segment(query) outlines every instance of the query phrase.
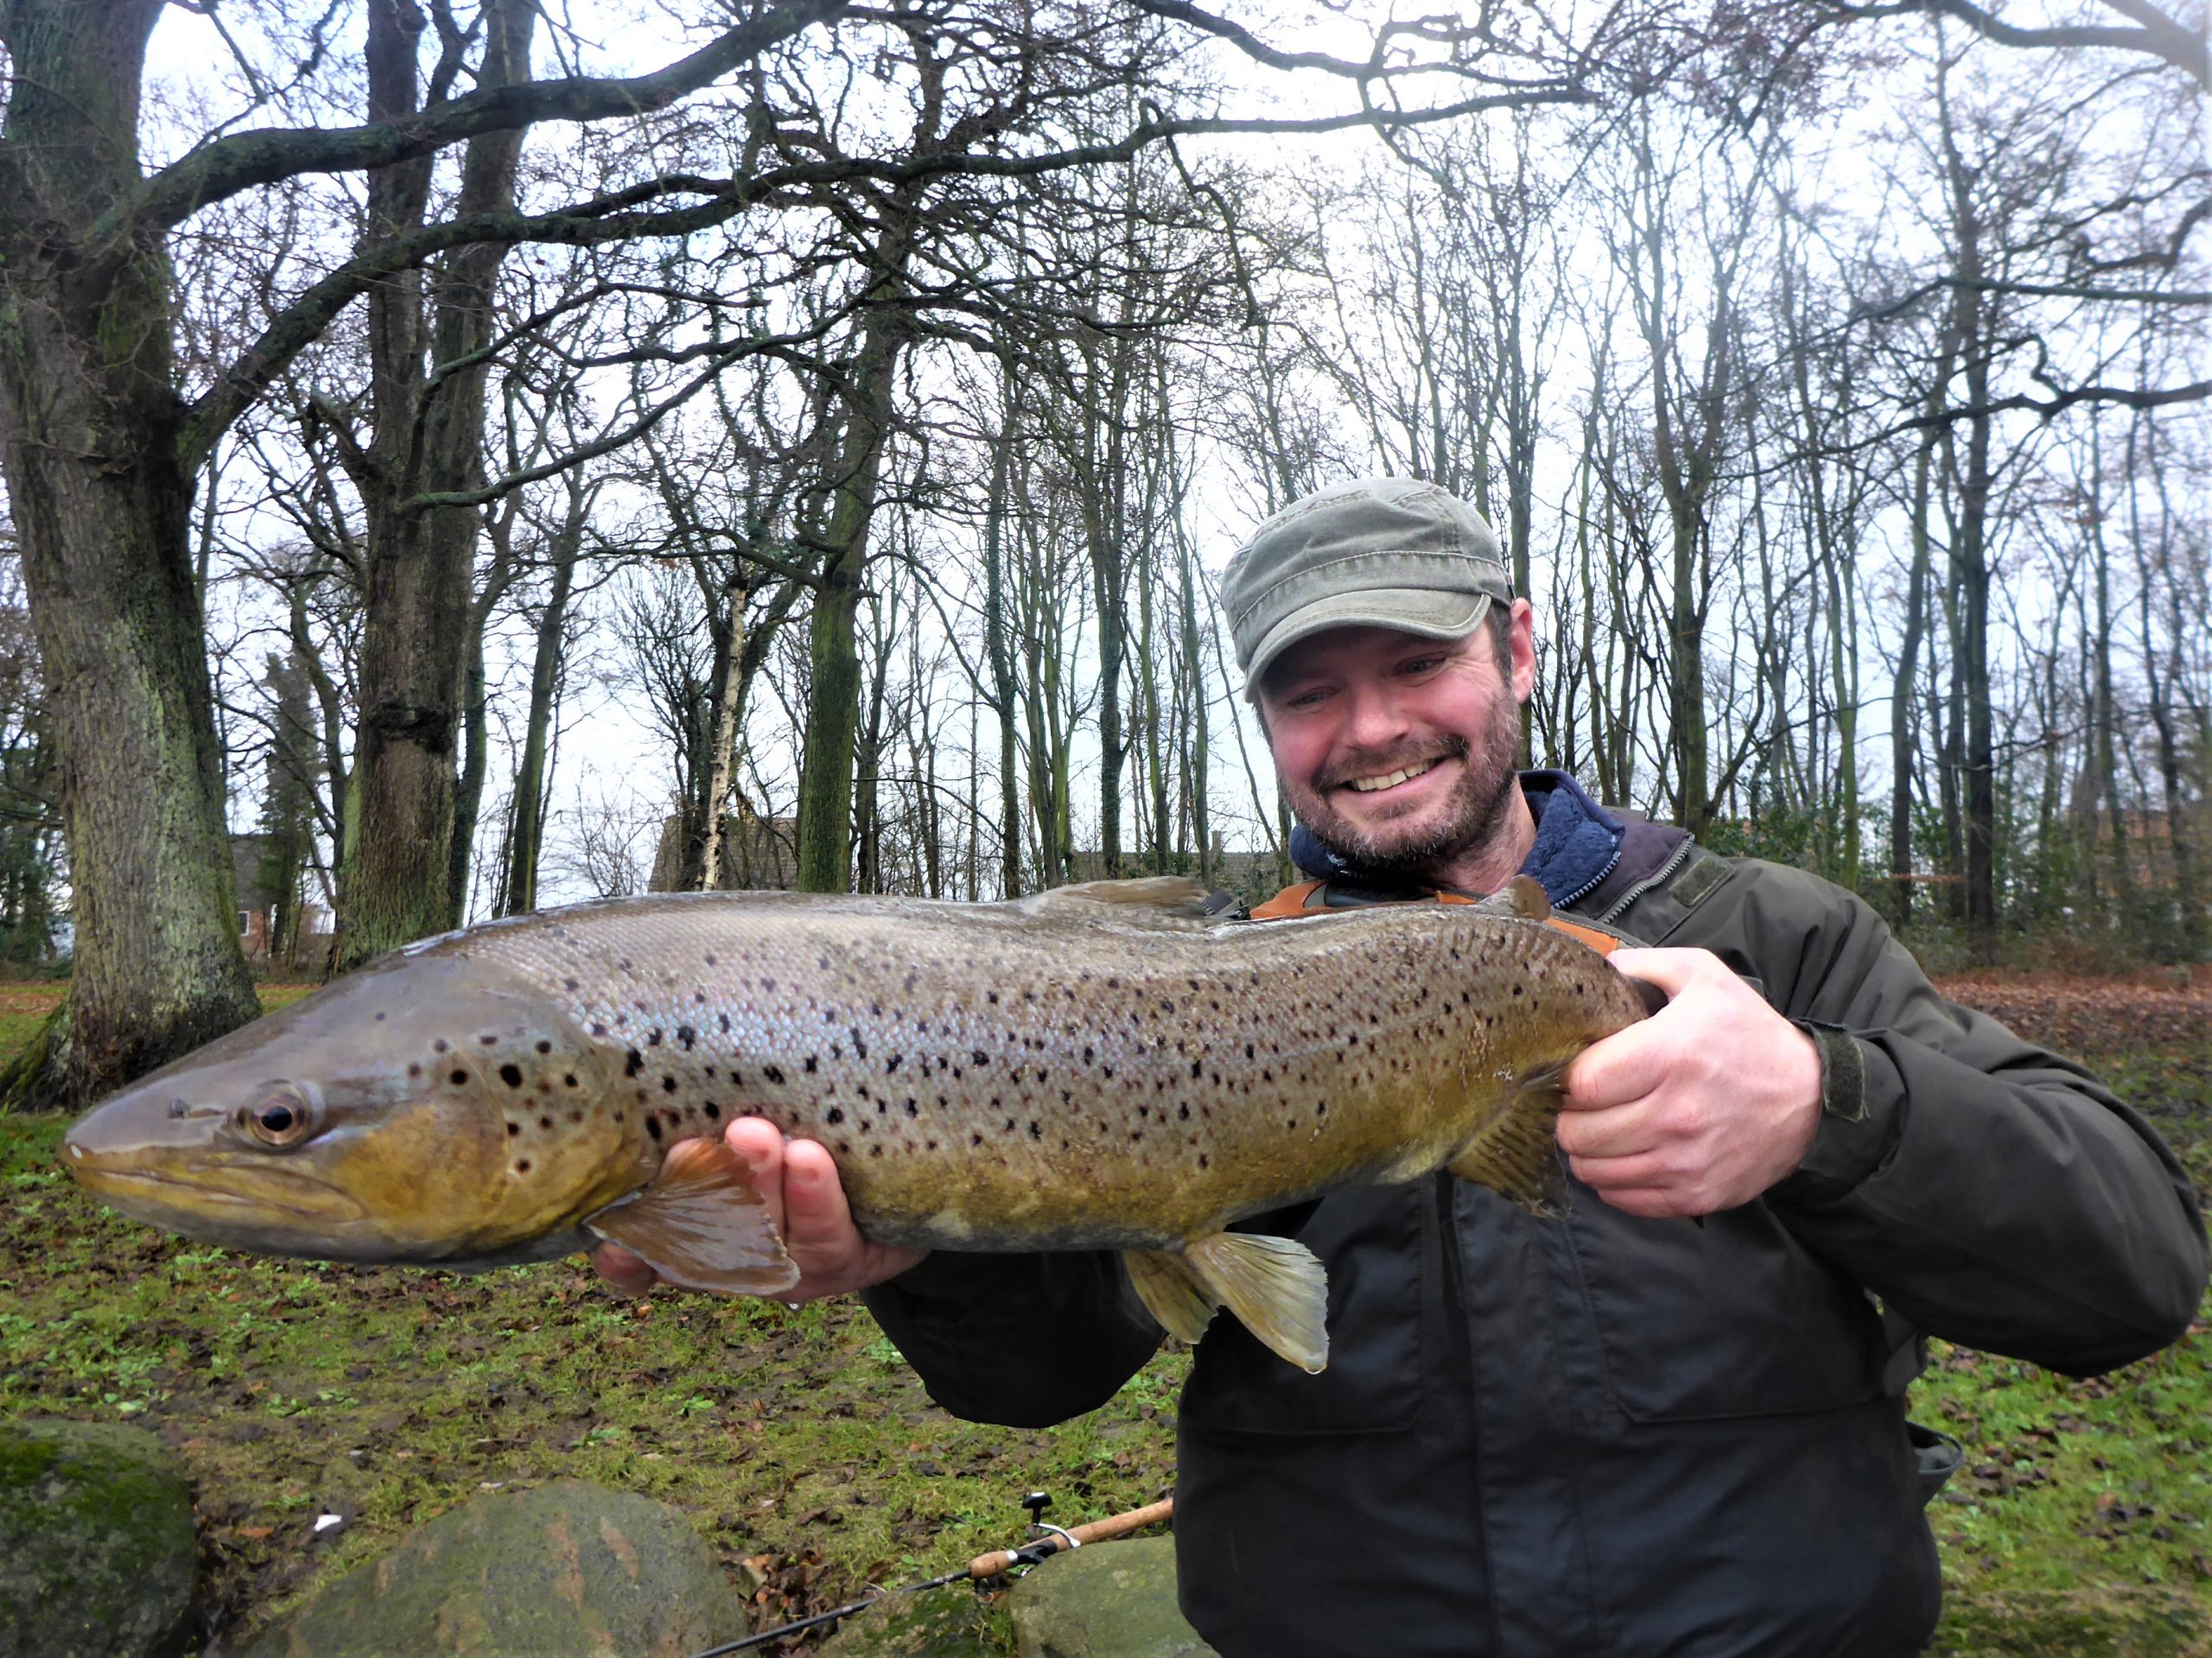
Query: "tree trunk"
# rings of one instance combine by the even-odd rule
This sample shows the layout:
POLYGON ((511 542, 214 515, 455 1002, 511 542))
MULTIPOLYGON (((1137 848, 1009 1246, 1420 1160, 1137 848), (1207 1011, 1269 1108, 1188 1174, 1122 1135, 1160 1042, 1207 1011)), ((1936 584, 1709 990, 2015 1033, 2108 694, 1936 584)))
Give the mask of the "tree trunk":
MULTIPOLYGON (((457 815, 456 745, 462 721, 478 509, 472 505, 416 505, 413 498, 480 489, 493 285, 505 247, 482 243, 448 255, 426 318, 419 276, 402 272, 371 292, 369 308, 376 434, 358 473, 365 507, 366 610, 360 668, 361 708, 354 770, 360 816, 342 877, 336 965, 347 968, 450 924, 457 815), (440 367, 433 379, 425 349, 440 367)), ((403 120, 418 107, 416 46, 423 19, 402 0, 377 0, 370 6, 367 58, 372 120, 403 120)), ((463 156, 457 212, 462 215, 512 209, 520 130, 472 138, 463 156)), ((365 240, 376 244, 420 226, 427 202, 430 163, 425 159, 370 173, 365 240)), ((534 10, 523 0, 495 0, 485 8, 486 46, 477 84, 486 88, 526 79, 534 10)))
POLYGON ((0 10, 13 75, 0 168, 0 454, 59 749, 62 812, 74 894, 74 968, 67 1001, 6 1079, 11 1103, 78 1105, 254 1017, 258 1009, 240 948, 224 814, 224 786, 190 545, 191 482, 180 466, 165 249, 158 238, 88 252, 73 244, 79 229, 138 182, 133 143, 146 38, 162 7, 147 0, 97 5, 14 0, 0 10))

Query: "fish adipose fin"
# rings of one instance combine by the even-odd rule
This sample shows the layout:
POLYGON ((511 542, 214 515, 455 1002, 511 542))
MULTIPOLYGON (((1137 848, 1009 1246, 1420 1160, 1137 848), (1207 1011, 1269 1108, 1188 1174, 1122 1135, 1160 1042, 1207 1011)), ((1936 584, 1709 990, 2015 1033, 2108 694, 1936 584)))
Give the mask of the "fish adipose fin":
POLYGON ((588 1217, 586 1230, 631 1249, 668 1281, 683 1287, 730 1293, 770 1294, 794 1285, 800 1274, 780 1239, 747 1162, 719 1140, 690 1139, 671 1147, 656 1178, 640 1192, 588 1217))
POLYGON ((1474 1135, 1446 1166, 1454 1176, 1489 1188, 1541 1217, 1557 1217, 1567 1212, 1567 1188, 1557 1147, 1555 1123, 1563 1102, 1565 1065, 1549 1066, 1526 1077, 1503 1111, 1474 1135))
POLYGON ((1188 1342, 1198 1339, 1217 1306, 1225 1305, 1271 1351, 1312 1374, 1325 1369, 1327 1358, 1325 1271, 1313 1253, 1296 1241, 1265 1235, 1222 1232, 1195 1239, 1180 1252, 1125 1251, 1133 1282, 1153 1315, 1172 1333, 1188 1342))

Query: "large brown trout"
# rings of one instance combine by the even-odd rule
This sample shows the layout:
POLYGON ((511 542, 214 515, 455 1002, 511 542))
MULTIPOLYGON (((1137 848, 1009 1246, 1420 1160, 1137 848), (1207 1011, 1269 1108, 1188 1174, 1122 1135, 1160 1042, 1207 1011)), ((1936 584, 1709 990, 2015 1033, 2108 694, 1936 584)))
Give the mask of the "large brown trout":
POLYGON ((1561 1179, 1553 1134, 1561 1069, 1586 1045, 1643 1016, 1640 997, 1594 950, 1539 924, 1534 883, 1518 883, 1519 905, 1397 905, 1268 924, 1205 924, 1185 881, 1097 883, 995 905, 785 894, 698 894, 613 900, 485 924, 407 948, 143 1079, 73 1128, 63 1156, 80 1183, 130 1217, 231 1248, 308 1257, 474 1267, 550 1258, 614 1239, 683 1286, 772 1294, 797 1276, 746 1166, 717 1137, 731 1117, 756 1115, 832 1151, 861 1232, 887 1242, 985 1252, 1117 1248, 1162 1326, 1188 1340, 1224 1305, 1280 1354, 1313 1370, 1326 1358, 1320 1266, 1297 1242, 1224 1230, 1233 1222, 1345 1185, 1408 1181, 1441 1166, 1538 1209, 1557 1200, 1561 1179))

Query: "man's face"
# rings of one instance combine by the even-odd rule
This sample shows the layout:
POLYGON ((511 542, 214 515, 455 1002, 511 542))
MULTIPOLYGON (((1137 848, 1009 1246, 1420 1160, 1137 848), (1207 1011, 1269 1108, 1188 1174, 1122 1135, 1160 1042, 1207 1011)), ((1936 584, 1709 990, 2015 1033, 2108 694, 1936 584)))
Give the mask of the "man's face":
POLYGON ((1511 673, 1502 673, 1487 626, 1459 640, 1439 641, 1365 625, 1331 630, 1298 643, 1270 665, 1257 697, 1281 778, 1297 816, 1323 844, 1359 869, 1379 875, 1414 876, 1483 843, 1497 829, 1515 785, 1518 705, 1534 680, 1528 606, 1516 601, 1510 619, 1511 673))

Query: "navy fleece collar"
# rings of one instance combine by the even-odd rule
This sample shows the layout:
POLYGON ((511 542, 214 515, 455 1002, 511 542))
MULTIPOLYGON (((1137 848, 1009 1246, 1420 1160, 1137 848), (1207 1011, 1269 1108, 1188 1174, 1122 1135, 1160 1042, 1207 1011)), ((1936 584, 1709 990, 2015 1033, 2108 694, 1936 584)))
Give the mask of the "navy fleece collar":
MULTIPOLYGON (((1554 908, 1564 908, 1595 888, 1618 863, 1625 826, 1589 797, 1571 775, 1558 770, 1541 769, 1522 772, 1519 779, 1537 825, 1536 837, 1521 872, 1540 882, 1554 908)), ((1291 848, 1294 862, 1308 875, 1322 879, 1359 879, 1357 872, 1326 848, 1301 824, 1294 827, 1291 848)))

